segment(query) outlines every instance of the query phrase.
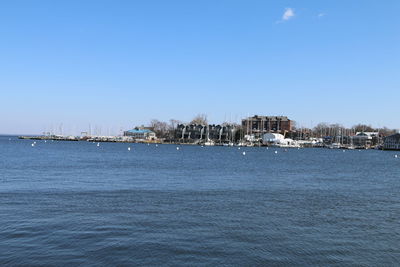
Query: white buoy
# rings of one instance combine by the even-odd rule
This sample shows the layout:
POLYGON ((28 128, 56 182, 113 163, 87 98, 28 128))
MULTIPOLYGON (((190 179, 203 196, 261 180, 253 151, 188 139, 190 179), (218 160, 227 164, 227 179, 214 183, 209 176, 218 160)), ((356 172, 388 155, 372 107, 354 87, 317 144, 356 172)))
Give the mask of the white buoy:
POLYGON ((34 141, 34 144, 36 144, 36 141, 34 141))
POLYGON ((242 148, 238 147, 238 151, 239 150, 242 148))
POLYGON ((273 153, 277 154, 279 152, 275 150, 275 152, 273 153))
POLYGON ((398 155, 397 154, 393 157, 398 158, 398 155))
POLYGON ((43 141, 46 143, 47 141, 48 140, 43 141))
POLYGON ((246 155, 246 152, 242 152, 243 155, 246 155))
POLYGON ((154 145, 157 147, 158 147, 158 144, 154 145))
POLYGON ((100 145, 100 143, 97 143, 97 147, 101 146, 100 145))
POLYGON ((345 152, 345 150, 342 151, 345 152))
POLYGON ((176 150, 179 150, 181 148, 177 147, 176 146, 176 150))
POLYGON ((130 149, 132 148, 128 147, 128 151, 132 150, 130 149))
POLYGON ((147 145, 149 146, 151 144, 148 143, 147 145))
POLYGON ((268 150, 269 148, 270 147, 265 148, 268 150))
POLYGON ((36 144, 32 143, 31 146, 34 147, 35 145, 36 144))

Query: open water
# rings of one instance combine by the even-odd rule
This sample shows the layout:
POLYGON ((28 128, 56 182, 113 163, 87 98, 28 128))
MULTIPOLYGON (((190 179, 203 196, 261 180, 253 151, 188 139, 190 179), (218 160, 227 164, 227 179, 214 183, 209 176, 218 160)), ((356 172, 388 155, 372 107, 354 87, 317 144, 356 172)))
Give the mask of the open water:
POLYGON ((0 137, 0 265, 93 266, 127 265, 166 266, 190 265, 213 266, 217 265, 256 266, 400 266, 400 152, 376 151, 350 151, 318 149, 284 149, 248 148, 184 146, 177 150, 175 145, 156 145, 108 143, 95 144, 87 142, 49 142, 39 141, 32 147, 33 141, 19 140, 15 137, 0 137))

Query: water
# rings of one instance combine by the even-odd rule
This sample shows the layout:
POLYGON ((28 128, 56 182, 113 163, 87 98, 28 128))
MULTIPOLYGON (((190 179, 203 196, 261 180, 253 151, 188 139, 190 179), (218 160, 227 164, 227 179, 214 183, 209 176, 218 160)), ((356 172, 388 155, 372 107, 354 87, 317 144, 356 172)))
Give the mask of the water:
POLYGON ((182 146, 177 150, 175 145, 151 145, 108 143, 95 144, 87 142, 39 142, 32 148, 32 141, 0 136, 0 265, 90 265, 94 266, 125 265, 232 265, 247 266, 262 265, 275 266, 299 265, 308 266, 313 265, 399 266, 400 259, 400 159, 393 156, 399 152, 377 151, 351 151, 315 149, 278 149, 252 148, 182 146))

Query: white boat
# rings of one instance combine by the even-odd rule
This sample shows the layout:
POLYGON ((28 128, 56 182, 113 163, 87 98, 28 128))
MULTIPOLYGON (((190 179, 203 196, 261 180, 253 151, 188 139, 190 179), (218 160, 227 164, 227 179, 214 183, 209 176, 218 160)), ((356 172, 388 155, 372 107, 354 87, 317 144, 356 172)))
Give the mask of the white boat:
POLYGON ((215 145, 214 141, 210 140, 208 140, 203 144, 206 146, 214 146, 215 145))
POLYGON ((234 143, 230 142, 228 143, 224 143, 223 146, 234 146, 234 143))
POLYGON ((331 149, 339 149, 343 146, 339 143, 333 143, 328 147, 331 149))

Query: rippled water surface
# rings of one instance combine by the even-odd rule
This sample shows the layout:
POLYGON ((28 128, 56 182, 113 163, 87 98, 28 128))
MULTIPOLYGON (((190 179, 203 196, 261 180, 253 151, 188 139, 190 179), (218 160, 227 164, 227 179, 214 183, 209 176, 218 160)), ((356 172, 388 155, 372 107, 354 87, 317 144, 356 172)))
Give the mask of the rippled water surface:
POLYGON ((32 141, 19 140, 14 137, 0 137, 0 265, 171 265, 226 265, 249 266, 259 265, 280 266, 319 265, 400 266, 400 159, 393 156, 399 152, 377 151, 352 151, 313 149, 289 150, 257 148, 181 146, 179 151, 175 145, 154 145, 103 143, 99 145, 87 142, 39 142, 32 148, 32 141))

